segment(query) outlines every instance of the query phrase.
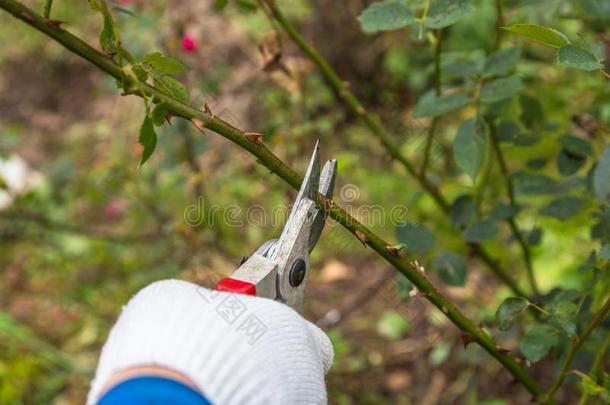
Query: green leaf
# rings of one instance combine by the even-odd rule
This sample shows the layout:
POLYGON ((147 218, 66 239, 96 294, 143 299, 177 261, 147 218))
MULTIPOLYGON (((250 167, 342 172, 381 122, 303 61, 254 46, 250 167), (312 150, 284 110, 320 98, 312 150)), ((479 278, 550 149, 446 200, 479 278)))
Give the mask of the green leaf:
POLYGON ((599 212, 595 215, 597 219, 596 223, 592 229, 591 234, 592 238, 601 240, 603 242, 610 243, 610 204, 602 206, 599 212))
POLYGON ((167 57, 163 55, 159 52, 154 52, 146 55, 142 58, 142 62, 148 64, 154 69, 161 73, 168 74, 175 74, 183 72, 185 68, 184 64, 180 61, 176 59, 171 57, 167 57))
POLYGON ((441 54, 441 74, 443 79, 460 78, 467 78, 475 76, 482 72, 485 62, 485 55, 482 49, 475 49, 475 50, 452 52, 445 52, 441 54))
POLYGON ((396 311, 391 310, 383 313, 377 322, 376 329, 380 335, 390 340, 396 340, 400 338, 410 329, 411 325, 410 321, 396 311))
POLYGON ((229 0, 215 0, 213 4, 213 8, 217 11, 220 11, 224 10, 227 6, 229 2, 229 0))
MULTIPOLYGON (((506 111, 512 103, 511 98, 508 98, 503 100, 489 104, 485 110, 483 114, 486 119, 493 119, 500 118, 506 111)), ((476 107, 476 104, 473 106, 476 107)), ((480 111, 480 109, 476 111, 480 111)))
POLYGON ((610 19, 610 3, 606 0, 581 0, 577 3, 582 9, 587 16, 592 19, 610 19))
POLYGON ((526 146, 531 146, 537 143, 542 139, 539 135, 528 133, 519 134, 519 135, 513 139, 513 143, 517 146, 528 147, 526 146))
POLYGON ((536 170, 542 169, 548 163, 547 159, 543 158, 535 158, 527 161, 526 164, 529 169, 536 170))
POLYGON ((441 252, 434 257, 432 263, 433 268, 438 272, 440 278, 447 284, 453 286, 464 286, 466 279, 466 263, 462 256, 453 252, 448 251, 446 252, 441 252))
POLYGON ((512 328, 513 325, 516 318, 527 309, 529 305, 529 301, 524 298, 516 297, 509 297, 504 300, 497 310, 495 316, 496 323, 501 331, 507 331, 512 328))
POLYGON ((558 344, 559 340, 555 331, 551 326, 542 324, 536 324, 528 329, 525 335, 520 342, 520 350, 527 359, 532 362, 536 362, 543 358, 549 352, 550 348, 558 344))
POLYGON ((188 103, 188 93, 185 86, 179 81, 169 76, 162 76, 155 79, 156 87, 165 93, 171 96, 177 100, 184 103, 188 103))
POLYGON ((99 37, 100 44, 103 50, 108 53, 113 53, 118 52, 119 48, 120 40, 119 32, 115 24, 115 22, 105 0, 89 0, 90 8, 101 13, 103 18, 103 27, 99 37))
POLYGON ((588 51, 573 45, 567 45, 560 48, 558 52, 557 59, 558 65, 565 66, 577 69, 588 71, 598 70, 603 68, 603 65, 596 59, 595 55, 588 51))
POLYGON ((603 245, 599 253, 599 257, 602 259, 606 260, 610 260, 610 244, 607 244, 603 245))
POLYGON ((585 201, 581 198, 570 196, 562 196, 553 200, 547 205, 539 210, 540 214, 553 217, 561 221, 565 221, 575 216, 585 208, 585 201))
POLYGON ((571 301, 559 298, 555 300, 545 308, 549 314, 547 317, 550 324, 559 330, 565 332, 569 338, 573 338, 577 332, 577 328, 574 319, 578 311, 578 306, 571 301))
POLYGON ((564 34, 557 30, 548 27, 532 24, 522 23, 524 24, 515 24, 502 28, 508 31, 524 36, 549 46, 559 48, 569 44, 570 42, 564 34))
POLYGON ((454 24, 462 18, 474 10, 474 6, 467 0, 436 0, 431 5, 429 9, 428 14, 424 23, 425 27, 433 29, 440 29, 454 24))
POLYGON ((467 225, 476 213, 476 203, 473 198, 467 195, 461 195, 455 199, 451 207, 450 212, 450 217, 452 222, 455 227, 461 227, 467 225))
POLYGON ((160 103, 156 105, 152 111, 151 116, 152 122, 153 120, 154 125, 158 126, 162 126, 165 122, 165 117, 167 109, 167 105, 164 103, 160 103))
POLYGON ((519 101, 521 112, 520 118, 524 125, 528 128, 536 128, 541 127, 544 121, 544 112, 543 107, 539 100, 535 98, 531 97, 527 95, 520 95, 519 101))
POLYGON ((523 172, 518 172, 513 175, 515 182, 516 191, 521 194, 528 194, 532 195, 543 194, 551 194, 556 192, 559 190, 559 186, 555 180, 545 175, 539 174, 530 174, 523 172))
POLYGON ((430 251, 433 247, 435 243, 434 235, 424 227, 419 224, 407 222, 408 223, 399 224, 396 228, 396 236, 399 242, 405 244, 409 253, 425 253, 430 251))
POLYGON ((489 76, 505 74, 514 68, 521 58, 521 49, 516 47, 509 47, 497 51, 489 56, 485 64, 484 73, 489 76))
POLYGON ((136 64, 136 60, 134 56, 126 50, 124 48, 120 47, 117 51, 118 55, 122 58, 126 60, 128 62, 132 64, 136 64))
POLYGON ((521 129, 517 123, 513 121, 504 120, 500 122, 497 126, 496 131, 496 136, 499 142, 511 142, 518 136, 521 131, 521 129))
POLYGON ((416 22, 416 18, 404 2, 399 0, 387 0, 374 3, 364 10, 358 18, 362 29, 366 33, 373 33, 379 31, 391 30, 403 28, 416 22))
POLYGON ((146 116, 141 127, 138 141, 143 147, 142 158, 141 156, 140 167, 147 161, 154 151, 156 146, 157 140, 157 136, 154 130, 153 120, 147 116, 146 116))
POLYGON ((585 158, 593 154, 593 150, 591 146, 587 141, 577 137, 569 135, 565 135, 561 137, 560 136, 559 141, 563 148, 571 154, 585 158))
POLYGON ((565 289, 559 288, 558 291, 555 291, 551 300, 551 304, 555 304, 564 301, 568 301, 575 302, 580 299, 581 299, 583 294, 577 290, 572 288, 565 289))
POLYGON ((250 13, 256 12, 257 10, 257 6, 255 2, 251 0, 236 0, 236 4, 239 10, 243 12, 250 13))
POLYGON ((490 218, 496 220, 506 220, 512 218, 520 211, 520 207, 518 205, 506 204, 500 204, 491 211, 489 215, 490 218))
POLYGON ((471 224, 464 230, 463 235, 464 239, 469 242, 479 243, 492 238, 497 234, 498 230, 496 222, 492 220, 481 220, 471 224))
POLYGON ((607 390, 602 386, 597 384, 590 376, 583 374, 578 374, 581 378, 581 383, 582 389, 587 395, 592 396, 597 396, 604 393, 607 390))
POLYGON ((492 103, 508 99, 512 97, 522 89, 523 83, 520 77, 514 75, 504 78, 500 78, 484 83, 481 89, 480 98, 481 102, 492 103))
POLYGON ((131 65, 131 70, 138 80, 145 82, 148 78, 148 74, 141 65, 137 64, 133 65, 131 65))
POLYGON ((488 141, 488 132, 487 127, 484 123, 472 118, 463 123, 458 130, 458 132, 453 144, 453 152, 455 160, 458 166, 469 175, 474 183, 478 174, 483 166, 487 155, 488 141))
POLYGON ((570 176, 574 174, 581 168, 586 164, 586 158, 581 157, 573 154, 569 152, 562 148, 557 158, 557 165, 559 173, 563 176, 570 176))
POLYGON ((445 96, 441 96, 437 97, 433 92, 429 92, 420 98, 419 102, 417 104, 413 117, 417 118, 426 117, 433 117, 440 116, 464 106, 470 103, 470 99, 465 93, 455 93, 445 96))
POLYGON ((532 245, 538 245, 540 242, 542 238, 543 234, 543 230, 538 227, 534 227, 530 232, 527 239, 529 244, 532 245))
POLYGON ((599 19, 603 20, 610 19, 610 3, 606 0, 581 0, 577 3, 580 9, 581 8, 583 13, 590 19, 594 20, 599 19))
POLYGON ((603 154, 597 164, 595 170, 593 174, 593 187, 596 197, 601 200, 606 200, 610 199, 610 146, 605 149, 603 154))
POLYGON ((116 52, 117 48, 117 40, 115 36, 115 32, 113 27, 114 23, 109 13, 103 13, 103 28, 100 34, 99 40, 102 48, 105 52, 109 53, 116 52))

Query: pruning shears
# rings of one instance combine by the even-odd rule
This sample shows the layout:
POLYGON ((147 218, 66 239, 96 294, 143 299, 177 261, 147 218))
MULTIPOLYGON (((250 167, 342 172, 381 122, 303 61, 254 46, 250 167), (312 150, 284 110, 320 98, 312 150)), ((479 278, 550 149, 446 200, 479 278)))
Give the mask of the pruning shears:
POLYGON ((324 208, 319 208, 315 205, 318 193, 328 199, 332 199, 337 171, 337 163, 335 159, 328 160, 320 170, 319 140, 315 146, 303 181, 287 221, 279 238, 266 241, 248 258, 244 261, 230 277, 223 278, 217 285, 217 290, 257 296, 273 299, 287 304, 298 312, 302 310, 305 289, 309 273, 309 255, 319 239, 325 223, 326 215, 324 208))

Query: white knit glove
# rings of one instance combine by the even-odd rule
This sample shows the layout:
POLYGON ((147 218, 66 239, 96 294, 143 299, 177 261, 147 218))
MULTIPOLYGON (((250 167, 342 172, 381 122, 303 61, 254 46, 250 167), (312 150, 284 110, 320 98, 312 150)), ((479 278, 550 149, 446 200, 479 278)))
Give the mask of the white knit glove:
POLYGON ((216 405, 235 404, 287 404, 302 403, 321 404, 327 402, 324 376, 332 364, 333 350, 328 338, 319 328, 307 321, 288 306, 268 299, 209 290, 187 282, 176 280, 154 282, 137 293, 123 309, 102 350, 97 370, 87 400, 88 405, 96 404, 108 379, 115 373, 135 366, 154 365, 177 371, 190 378, 207 399, 216 405))

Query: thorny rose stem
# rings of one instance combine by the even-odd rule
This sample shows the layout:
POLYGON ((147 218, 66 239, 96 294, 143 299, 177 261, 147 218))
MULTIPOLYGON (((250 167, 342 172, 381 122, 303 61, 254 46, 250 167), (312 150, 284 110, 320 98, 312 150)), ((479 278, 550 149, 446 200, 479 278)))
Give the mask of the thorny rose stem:
MULTIPOLYGON (((165 103, 175 115, 192 121, 197 120, 203 121, 205 127, 237 144, 251 153, 266 167, 296 189, 300 188, 302 177, 283 162, 261 143, 249 139, 244 132, 210 113, 203 111, 181 102, 143 82, 135 83, 131 78, 126 78, 120 66, 105 55, 96 50, 77 37, 47 20, 27 7, 14 0, 0 0, 0 6, 21 20, 52 38, 74 53, 87 60, 116 79, 125 80, 125 93, 153 97, 156 101, 165 103)), ((454 304, 441 294, 415 266, 401 258, 380 238, 335 204, 327 201, 329 216, 354 234, 360 234, 359 238, 410 280, 423 296, 439 309, 464 333, 470 336, 500 363, 537 398, 543 391, 516 358, 510 355, 499 346, 492 337, 466 317, 454 304)), ((324 205, 324 201, 319 197, 317 204, 324 205)))

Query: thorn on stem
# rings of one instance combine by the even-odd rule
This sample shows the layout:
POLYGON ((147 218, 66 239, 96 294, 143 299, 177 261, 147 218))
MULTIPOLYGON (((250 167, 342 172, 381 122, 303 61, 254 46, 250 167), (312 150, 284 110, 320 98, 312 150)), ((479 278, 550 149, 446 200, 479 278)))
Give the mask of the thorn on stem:
POLYGON ((203 110, 204 108, 204 112, 212 116, 214 116, 214 115, 211 110, 208 104, 206 103, 204 103, 203 110))
POLYGON ((324 209, 326 210, 330 210, 333 206, 334 203, 333 202, 331 199, 324 197, 322 197, 324 205, 324 209))
POLYGON ((115 59, 115 57, 117 54, 116 50, 105 54, 106 57, 112 61, 112 62, 117 63, 115 59))
POLYGON ((426 276, 424 266, 420 264, 418 260, 414 260, 409 263, 412 268, 420 273, 424 276, 426 276))
POLYGON ((200 131, 204 129, 206 127, 206 123, 202 120, 198 118, 192 118, 191 121, 200 131))
POLYGON ((367 237, 364 232, 363 232, 359 230, 355 230, 355 235, 362 244, 366 247, 366 244, 368 240, 367 237))
POLYGON ((22 11, 21 14, 22 17, 31 22, 34 21, 33 17, 27 12, 26 11, 22 11))
POLYGON ((52 28, 57 29, 61 29, 60 25, 65 23, 65 21, 58 20, 52 19, 47 19, 47 25, 52 28))
POLYGON ((172 116, 173 118, 175 114, 170 110, 166 110, 165 114, 165 118, 166 122, 170 125, 172 125, 171 120, 172 116))
POLYGON ((386 249, 391 256, 398 257, 400 249, 394 246, 388 245, 386 245, 386 249))
POLYGON ((511 352, 510 350, 500 347, 502 346, 496 345, 496 349, 501 353, 503 354, 507 354, 511 352))
POLYGON ((247 132, 243 134, 246 138, 247 139, 252 142, 261 145, 263 145, 262 139, 263 137, 263 135, 259 133, 249 132, 247 132))
POLYGON ((461 338, 464 348, 468 348, 466 347, 471 343, 475 342, 475 338, 469 333, 462 331, 461 334, 461 338))

